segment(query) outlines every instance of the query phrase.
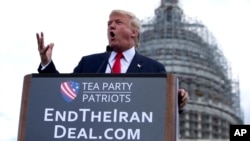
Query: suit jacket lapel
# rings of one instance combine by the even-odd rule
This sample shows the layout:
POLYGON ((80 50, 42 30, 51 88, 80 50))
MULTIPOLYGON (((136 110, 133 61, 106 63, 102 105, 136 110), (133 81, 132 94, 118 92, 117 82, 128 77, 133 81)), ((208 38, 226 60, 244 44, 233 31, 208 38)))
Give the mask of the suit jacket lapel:
POLYGON ((101 57, 99 57, 100 59, 101 60, 97 62, 101 64, 97 65, 98 66, 102 68, 98 68, 100 69, 99 72, 100 73, 105 73, 107 65, 108 65, 108 58, 110 55, 111 54, 103 53, 101 57), (103 62, 104 61, 106 62, 103 62))
POLYGON ((127 73, 137 73, 141 72, 144 66, 144 62, 141 57, 138 53, 136 53, 127 71, 127 73))

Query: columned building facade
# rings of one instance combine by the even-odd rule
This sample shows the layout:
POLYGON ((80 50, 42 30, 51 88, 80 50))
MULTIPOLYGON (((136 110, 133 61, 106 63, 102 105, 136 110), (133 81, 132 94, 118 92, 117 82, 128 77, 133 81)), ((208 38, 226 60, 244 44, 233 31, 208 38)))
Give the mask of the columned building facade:
POLYGON ((190 139, 194 140, 209 139, 229 139, 229 128, 230 124, 243 124, 243 116, 240 105, 240 93, 238 80, 233 80, 231 74, 231 70, 222 52, 219 48, 214 37, 203 24, 184 15, 183 11, 179 6, 177 0, 162 0, 160 6, 155 11, 155 16, 151 19, 142 21, 142 32, 140 38, 140 46, 138 49, 139 52, 164 64, 168 73, 173 73, 177 75, 179 80, 179 87, 184 88, 189 92, 190 98, 189 103, 186 105, 185 110, 180 116, 180 139, 183 140, 190 139))

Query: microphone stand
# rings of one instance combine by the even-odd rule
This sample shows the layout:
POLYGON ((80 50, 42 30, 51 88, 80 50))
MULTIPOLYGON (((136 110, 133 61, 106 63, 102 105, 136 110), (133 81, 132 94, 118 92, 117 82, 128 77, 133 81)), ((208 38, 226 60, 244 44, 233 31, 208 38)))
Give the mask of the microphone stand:
MULTIPOLYGON (((108 60, 110 56, 112 51, 113 51, 113 48, 112 47, 108 45, 106 48, 106 56, 99 68, 97 72, 98 73, 100 73, 100 71, 104 65, 108 60)), ((109 63, 108 64, 111 70, 111 67, 109 63)))

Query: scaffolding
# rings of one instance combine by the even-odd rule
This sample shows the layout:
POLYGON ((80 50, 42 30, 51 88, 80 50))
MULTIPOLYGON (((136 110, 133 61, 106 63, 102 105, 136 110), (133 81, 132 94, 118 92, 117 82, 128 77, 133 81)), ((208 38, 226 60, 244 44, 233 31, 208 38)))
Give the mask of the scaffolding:
POLYGON ((142 21, 142 32, 140 38, 140 46, 138 49, 139 52, 164 64, 168 73, 173 73, 177 75, 180 82, 179 87, 185 88, 189 92, 190 98, 189 102, 186 107, 186 111, 180 116, 180 135, 181 139, 229 139, 229 128, 230 124, 243 124, 243 115, 240 106, 240 93, 238 80, 233 80, 230 67, 223 53, 219 48, 216 40, 212 34, 202 23, 183 14, 183 10, 179 6, 177 0, 162 0, 160 6, 155 11, 155 17, 142 21))

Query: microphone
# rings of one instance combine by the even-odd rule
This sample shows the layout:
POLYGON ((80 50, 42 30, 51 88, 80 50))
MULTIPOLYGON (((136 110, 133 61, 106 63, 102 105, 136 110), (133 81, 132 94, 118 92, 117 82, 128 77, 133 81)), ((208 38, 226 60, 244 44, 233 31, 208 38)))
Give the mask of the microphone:
POLYGON ((108 61, 109 58, 111 53, 113 50, 113 48, 112 47, 108 45, 106 48, 106 56, 99 68, 97 72, 98 73, 100 73, 100 71, 105 63, 106 62, 108 62, 108 67, 109 65, 110 71, 111 69, 112 71, 111 66, 108 61))
POLYGON ((113 48, 112 47, 108 45, 106 48, 106 52, 112 52, 113 50, 113 48))

